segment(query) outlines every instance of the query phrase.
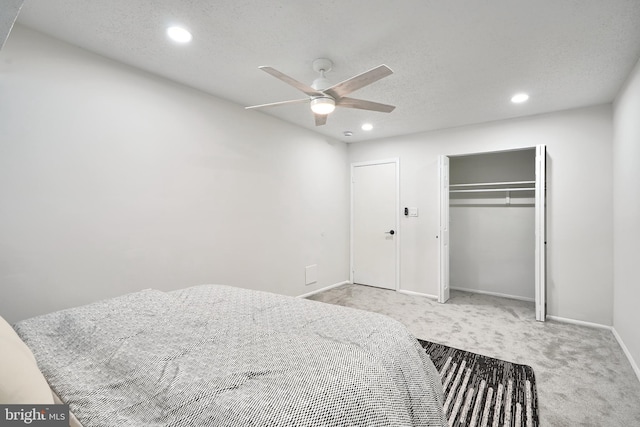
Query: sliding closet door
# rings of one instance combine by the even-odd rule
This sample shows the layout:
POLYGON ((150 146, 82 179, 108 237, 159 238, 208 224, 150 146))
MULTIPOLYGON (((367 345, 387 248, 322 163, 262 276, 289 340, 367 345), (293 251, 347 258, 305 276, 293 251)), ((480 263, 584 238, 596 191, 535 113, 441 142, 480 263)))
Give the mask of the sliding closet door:
POLYGON ((536 172, 535 195, 535 292, 536 314, 536 320, 541 321, 546 321, 546 215, 546 146, 539 144, 536 148, 536 172))
POLYGON ((450 234, 449 229, 449 203, 449 157, 442 155, 439 158, 440 190, 440 229, 439 240, 440 264, 439 268, 440 274, 439 281, 440 279, 438 302, 444 303, 450 298, 450 294, 449 243, 450 234))

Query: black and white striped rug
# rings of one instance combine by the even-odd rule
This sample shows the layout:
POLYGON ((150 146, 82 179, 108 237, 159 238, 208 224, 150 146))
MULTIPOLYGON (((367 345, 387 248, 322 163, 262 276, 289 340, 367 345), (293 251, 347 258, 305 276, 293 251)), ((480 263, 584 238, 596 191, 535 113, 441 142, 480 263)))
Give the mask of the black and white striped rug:
POLYGON ((517 364, 457 349, 428 341, 418 340, 429 355, 440 374, 444 389, 445 400, 444 409, 450 426, 481 427, 521 427, 535 427, 539 426, 537 398, 533 369, 526 365, 517 364))

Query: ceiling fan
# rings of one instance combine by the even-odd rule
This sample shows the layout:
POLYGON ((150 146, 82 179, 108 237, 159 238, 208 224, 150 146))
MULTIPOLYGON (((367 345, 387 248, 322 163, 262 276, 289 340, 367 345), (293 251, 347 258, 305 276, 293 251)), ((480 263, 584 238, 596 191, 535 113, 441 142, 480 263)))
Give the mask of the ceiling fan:
POLYGON ((320 58, 313 61, 313 69, 321 75, 309 86, 300 82, 269 66, 259 66, 260 69, 305 93, 309 97, 302 99, 290 100, 244 107, 247 109, 253 109, 308 102, 314 115, 316 127, 326 124, 328 114, 334 111, 335 107, 352 108, 389 113, 394 110, 395 106, 364 100, 347 97, 350 93, 392 74, 392 70, 385 65, 381 65, 337 84, 331 85, 324 73, 331 71, 333 64, 330 59, 320 58))

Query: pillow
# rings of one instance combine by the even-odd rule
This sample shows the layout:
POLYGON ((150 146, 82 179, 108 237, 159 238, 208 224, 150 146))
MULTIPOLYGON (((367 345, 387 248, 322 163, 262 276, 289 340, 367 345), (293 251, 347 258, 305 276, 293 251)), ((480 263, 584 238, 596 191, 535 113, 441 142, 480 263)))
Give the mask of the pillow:
POLYGON ((32 352, 16 333, 12 327, 0 316, 0 404, 53 404, 54 400, 47 382, 38 367, 32 352))

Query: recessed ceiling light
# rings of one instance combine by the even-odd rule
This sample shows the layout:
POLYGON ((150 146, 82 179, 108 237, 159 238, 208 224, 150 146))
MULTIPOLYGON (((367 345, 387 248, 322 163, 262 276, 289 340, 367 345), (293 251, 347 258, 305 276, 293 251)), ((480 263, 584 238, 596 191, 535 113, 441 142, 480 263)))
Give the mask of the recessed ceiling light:
POLYGON ((511 102, 516 103, 521 103, 525 102, 529 99, 529 95, 525 93, 517 93, 519 94, 515 94, 511 99, 511 102))
POLYGON ((187 30, 181 27, 176 26, 172 26, 167 29, 167 35, 173 40, 179 43, 186 43, 191 41, 192 37, 191 33, 187 30))
POLYGON ((362 130, 369 131, 373 129, 373 125, 369 123, 366 123, 361 126, 362 130))

